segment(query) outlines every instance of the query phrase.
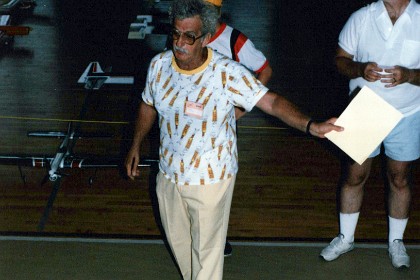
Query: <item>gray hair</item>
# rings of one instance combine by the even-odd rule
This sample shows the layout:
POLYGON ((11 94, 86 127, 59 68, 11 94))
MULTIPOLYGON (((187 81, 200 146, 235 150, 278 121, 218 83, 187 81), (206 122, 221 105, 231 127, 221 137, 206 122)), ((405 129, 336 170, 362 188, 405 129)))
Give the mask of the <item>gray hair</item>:
POLYGON ((172 5, 169 11, 169 19, 172 25, 177 20, 181 20, 195 16, 199 16, 202 22, 202 26, 201 30, 202 34, 211 33, 209 34, 214 35, 219 17, 217 9, 211 4, 205 1, 201 0, 174 0, 172 5))

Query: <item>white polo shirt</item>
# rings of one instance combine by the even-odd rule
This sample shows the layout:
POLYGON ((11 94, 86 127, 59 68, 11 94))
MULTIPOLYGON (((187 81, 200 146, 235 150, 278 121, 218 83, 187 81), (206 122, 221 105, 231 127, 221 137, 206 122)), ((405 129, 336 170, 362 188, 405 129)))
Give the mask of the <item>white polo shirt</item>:
MULTIPOLYGON (((375 2, 353 13, 342 30, 339 36, 339 46, 348 53, 354 56, 354 61, 363 62, 375 62, 379 65, 386 66, 394 66, 398 65, 411 69, 420 69, 420 5, 415 0, 411 0, 407 8, 393 26, 385 7, 383 1, 375 2)), ((361 88, 365 85, 369 87, 406 116, 413 114, 420 110, 420 87, 407 83, 402 84, 391 88, 385 88, 383 83, 379 81, 373 82, 369 82, 361 77, 351 80, 349 85, 351 93, 357 87, 361 88)))
POLYGON ((177 184, 186 185, 200 185, 213 184, 233 176, 238 170, 238 160, 236 139, 236 123, 234 111, 234 105, 250 111, 268 90, 242 65, 208 48, 208 57, 205 63, 198 68, 191 71, 186 71, 179 68, 174 59, 172 51, 161 53, 153 58, 149 67, 146 83, 142 96, 145 103, 156 108, 159 116, 160 136, 160 169, 168 179, 177 184))

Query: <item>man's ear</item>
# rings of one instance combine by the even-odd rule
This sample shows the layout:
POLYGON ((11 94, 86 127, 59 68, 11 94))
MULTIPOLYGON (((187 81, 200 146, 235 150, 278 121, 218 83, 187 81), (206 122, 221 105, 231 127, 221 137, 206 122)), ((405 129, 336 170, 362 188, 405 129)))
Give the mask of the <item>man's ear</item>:
POLYGON ((209 33, 207 33, 202 42, 202 47, 208 46, 206 45, 209 44, 211 38, 211 34, 209 33))

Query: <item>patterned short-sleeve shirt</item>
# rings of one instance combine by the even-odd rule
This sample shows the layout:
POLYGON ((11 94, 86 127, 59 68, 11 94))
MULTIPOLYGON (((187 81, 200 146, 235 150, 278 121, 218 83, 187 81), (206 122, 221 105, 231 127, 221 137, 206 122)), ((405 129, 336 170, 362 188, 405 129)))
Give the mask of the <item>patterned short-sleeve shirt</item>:
POLYGON ((231 177, 238 172, 238 159, 236 139, 236 123, 234 111, 234 106, 240 106, 249 112, 268 90, 243 66, 208 48, 208 57, 204 64, 198 68, 191 71, 182 70, 177 65, 171 51, 164 52, 154 57, 149 67, 145 89, 142 94, 143 101, 157 110, 159 118, 160 136, 160 169, 168 179, 177 184, 188 185, 197 185, 212 184, 231 177))

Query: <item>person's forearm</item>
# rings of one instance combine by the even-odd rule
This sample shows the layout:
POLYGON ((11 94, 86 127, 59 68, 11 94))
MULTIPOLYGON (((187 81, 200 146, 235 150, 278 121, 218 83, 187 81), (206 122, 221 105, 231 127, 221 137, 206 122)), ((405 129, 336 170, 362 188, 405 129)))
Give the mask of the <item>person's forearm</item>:
POLYGON ((142 101, 139 106, 138 113, 136 120, 135 129, 133 139, 132 147, 137 148, 139 148, 143 140, 150 130, 154 123, 157 114, 154 108, 146 104, 142 101))
POLYGON ((354 61, 354 56, 346 51, 340 47, 338 47, 337 50, 335 57, 335 64, 339 73, 345 76, 350 79, 354 79, 360 77, 361 77, 365 78, 366 74, 365 72, 368 65, 367 61, 366 63, 358 62, 354 61))
POLYGON ((285 98, 272 92, 268 92, 257 104, 257 108, 258 107, 265 112, 278 118, 286 124, 303 132, 306 132, 306 127, 310 119, 307 115, 302 112, 298 107, 289 101, 285 98))
POLYGON ((276 115, 278 118, 290 126, 295 128, 303 132, 306 132, 306 127, 310 119, 310 117, 305 114, 295 105, 280 95, 276 100, 274 104, 275 108, 278 108, 276 115))
POLYGON ((335 58, 335 62, 339 73, 351 79, 352 79, 365 76, 364 75, 364 70, 366 66, 366 63, 356 62, 349 58, 345 57, 338 56, 335 58))
POLYGON ((420 86, 420 69, 411 69, 410 72, 408 82, 414 85, 419 86, 420 86))
POLYGON ((335 118, 331 118, 321 123, 319 122, 314 122, 304 113, 295 105, 283 97, 272 92, 267 92, 259 101, 256 106, 265 112, 278 118, 285 123, 290 126, 296 129, 311 135, 322 138, 325 138, 325 134, 333 130, 338 131, 342 131, 344 128, 334 124, 337 119, 335 118))

